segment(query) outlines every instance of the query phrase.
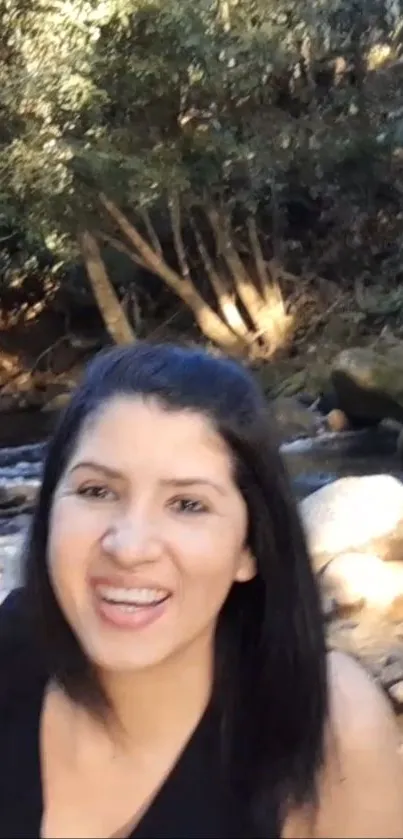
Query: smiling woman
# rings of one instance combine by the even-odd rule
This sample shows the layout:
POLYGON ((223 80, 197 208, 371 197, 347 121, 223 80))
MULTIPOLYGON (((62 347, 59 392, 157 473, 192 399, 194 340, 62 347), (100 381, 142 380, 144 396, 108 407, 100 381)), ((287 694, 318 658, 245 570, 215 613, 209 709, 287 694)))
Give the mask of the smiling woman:
POLYGON ((359 667, 346 658, 326 653, 319 598, 289 482, 272 437, 266 404, 252 377, 234 362, 176 346, 141 344, 100 354, 92 363, 72 399, 49 446, 42 483, 26 547, 25 587, 9 596, 0 610, 0 755, 0 836, 49 837, 117 837, 181 839, 194 837, 403 836, 403 782, 393 719, 384 699, 359 667))
POLYGON ((137 670, 157 666, 191 644, 193 661, 200 655, 201 672, 211 665, 206 651, 212 648, 217 616, 234 580, 251 578, 254 574, 254 565, 246 544, 247 514, 246 505, 233 477, 233 469, 229 451, 209 419, 193 411, 169 412, 153 397, 132 397, 117 395, 84 424, 74 452, 54 494, 49 533, 49 574, 56 595, 87 656, 103 670, 137 670), (147 627, 148 633, 129 632, 147 627), (113 628, 127 629, 124 633, 112 632, 113 628))

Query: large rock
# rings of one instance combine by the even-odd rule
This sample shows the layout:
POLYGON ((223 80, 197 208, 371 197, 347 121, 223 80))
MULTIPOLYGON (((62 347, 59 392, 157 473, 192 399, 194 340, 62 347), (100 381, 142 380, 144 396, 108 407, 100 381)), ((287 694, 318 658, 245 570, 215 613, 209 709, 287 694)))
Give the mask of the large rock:
POLYGON ((347 553, 339 555, 327 564, 320 579, 327 614, 350 615, 364 608, 371 610, 395 623, 403 621, 403 562, 384 562, 379 556, 361 553, 347 553))
POLYGON ((386 691, 399 717, 399 723, 403 732, 403 485, 387 474, 361 477, 342 478, 314 493, 300 503, 300 512, 321 591, 329 646, 343 651, 357 657, 386 691))
POLYGON ((379 556, 383 560, 403 559, 403 483, 388 475, 370 475, 359 477, 344 477, 310 495, 300 503, 300 509, 315 569, 320 572, 329 561, 338 555, 355 552, 379 556))
POLYGON ((334 361, 331 374, 332 384, 336 392, 339 407, 353 420, 363 424, 370 424, 389 417, 403 424, 403 349, 394 347, 384 351, 368 348, 359 347, 342 351, 334 361))

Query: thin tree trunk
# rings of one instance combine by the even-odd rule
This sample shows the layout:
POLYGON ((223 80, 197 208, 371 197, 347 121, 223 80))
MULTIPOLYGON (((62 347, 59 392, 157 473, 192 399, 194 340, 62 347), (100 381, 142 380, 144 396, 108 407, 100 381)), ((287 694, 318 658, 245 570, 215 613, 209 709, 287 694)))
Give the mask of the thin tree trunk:
POLYGON ((181 214, 179 197, 175 194, 172 194, 169 198, 168 202, 175 249, 182 276, 186 281, 191 281, 191 276, 184 243, 182 233, 181 214))
POLYGON ((163 253, 161 244, 155 229, 151 221, 150 215, 147 210, 143 209, 140 213, 141 217, 144 222, 151 244, 154 248, 157 254, 162 257, 163 253))
POLYGON ((235 295, 228 287, 223 279, 215 269, 200 232, 195 223, 191 219, 191 222, 200 256, 212 287, 215 293, 219 307, 226 322, 232 331, 242 339, 246 344, 250 343, 249 331, 237 307, 235 299, 235 295))
POLYGON ((232 354, 241 355, 245 350, 245 343, 239 339, 201 296, 195 287, 191 278, 183 278, 167 264, 164 258, 152 248, 121 210, 104 193, 100 193, 99 198, 104 208, 134 248, 136 256, 138 254, 149 270, 159 276, 178 297, 190 307, 198 325, 205 337, 232 354))
POLYGON ((248 275, 241 259, 233 243, 230 228, 230 222, 227 216, 210 207, 207 214, 214 233, 221 253, 226 262, 231 274, 237 292, 256 330, 259 330, 260 315, 264 302, 258 290, 251 279, 248 275))
POLYGON ((79 242, 92 290, 106 327, 112 339, 118 344, 131 344, 135 339, 135 334, 121 306, 117 296, 108 277, 98 244, 95 237, 87 230, 79 234, 79 242))

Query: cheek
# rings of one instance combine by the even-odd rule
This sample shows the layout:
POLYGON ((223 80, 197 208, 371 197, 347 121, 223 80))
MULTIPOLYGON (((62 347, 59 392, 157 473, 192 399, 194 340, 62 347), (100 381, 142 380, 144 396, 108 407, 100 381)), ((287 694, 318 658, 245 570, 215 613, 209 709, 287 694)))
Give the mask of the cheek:
POLYGON ((83 515, 74 498, 66 497, 55 500, 50 519, 48 555, 48 563, 51 576, 66 578, 72 577, 83 568, 90 553, 92 543, 96 540, 97 528, 96 523, 87 515, 83 515))
POLYGON ((191 528, 181 535, 181 554, 183 558, 185 575, 212 585, 222 580, 223 585, 232 582, 238 566, 245 539, 245 530, 240 520, 236 523, 218 518, 212 522, 201 522, 197 528, 191 528))

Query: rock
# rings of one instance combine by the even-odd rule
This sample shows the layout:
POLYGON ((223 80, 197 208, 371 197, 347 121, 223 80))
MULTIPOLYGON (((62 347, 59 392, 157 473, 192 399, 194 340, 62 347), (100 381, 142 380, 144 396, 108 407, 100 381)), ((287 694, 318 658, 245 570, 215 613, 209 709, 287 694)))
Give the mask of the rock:
POLYGON ((0 514, 15 508, 32 508, 37 495, 39 484, 39 479, 32 478, 28 479, 23 477, 9 480, 0 477, 0 514))
POLYGON ((403 665, 402 661, 396 660, 392 663, 385 665, 381 672, 381 680, 384 686, 388 689, 395 684, 399 682, 403 682, 403 665))
POLYGON ((325 416, 335 409, 339 409, 338 397, 332 386, 329 386, 320 393, 318 397, 316 406, 318 411, 325 416))
POLYGON ((339 409, 332 409, 326 417, 326 422, 329 430, 335 432, 342 432, 348 430, 350 427, 349 419, 345 413, 339 409))
POLYGON ((363 553, 346 553, 338 556, 327 564, 321 577, 321 583, 324 594, 333 605, 333 613, 337 612, 345 614, 359 610, 364 607, 384 614, 393 622, 399 622, 403 620, 403 563, 397 562, 385 562, 377 556, 363 553))
POLYGON ((359 477, 345 477, 323 487, 303 500, 299 507, 315 569, 320 572, 331 559, 340 554, 353 553, 364 553, 377 556, 384 560, 400 559, 403 555, 403 484, 392 476, 379 474, 359 477))
POLYGON ((319 490, 300 503, 300 511, 321 590, 323 611, 326 621, 328 646, 356 657, 386 691, 397 713, 403 713, 403 485, 387 474, 353 478, 343 478, 319 490))
POLYGON ((372 582, 379 585, 379 579, 382 575, 384 566, 379 557, 363 554, 346 553, 338 556, 329 562, 324 569, 321 581, 324 594, 332 604, 332 614, 335 610, 340 613, 361 608, 366 603, 368 595, 372 595, 372 582))
POLYGON ((394 419, 403 424, 403 350, 398 351, 394 348, 382 351, 369 348, 358 347, 342 351, 334 361, 331 374, 331 381, 337 395, 339 406, 348 416, 363 423, 371 423, 387 418, 394 419))
POLYGON ((296 397, 279 397, 271 402, 271 409, 274 421, 277 427, 278 436, 281 442, 289 441, 305 437, 313 437, 317 435, 320 429, 320 418, 311 410, 300 403, 296 397))

